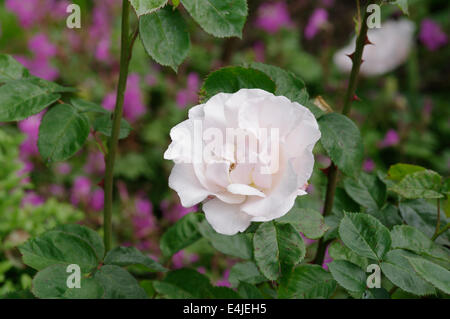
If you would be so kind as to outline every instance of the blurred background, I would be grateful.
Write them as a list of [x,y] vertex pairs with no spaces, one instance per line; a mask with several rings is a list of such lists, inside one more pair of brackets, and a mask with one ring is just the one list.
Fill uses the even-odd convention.
[[[201,30],[180,5],[180,9],[189,24],[192,45],[189,57],[176,73],[153,62],[138,39],[133,53],[125,98],[124,115],[134,128],[131,135],[120,143],[115,173],[116,181],[114,216],[115,244],[133,245],[155,258],[160,256],[159,239],[163,231],[184,215],[199,208],[182,208],[175,192],[169,189],[167,183],[172,163],[164,160],[162,155],[169,143],[169,129],[186,118],[188,109],[197,104],[199,91],[204,78],[212,71],[226,65],[244,65],[256,61],[272,64],[293,72],[305,81],[312,100],[318,96],[334,110],[340,110],[348,78],[346,67],[339,57],[354,36],[357,17],[356,0],[317,0],[267,1],[249,0],[249,15],[242,38],[215,39]],[[397,6],[387,5],[381,7],[381,30],[386,21],[392,21],[394,27],[374,42],[378,52],[364,62],[377,70],[362,75],[351,116],[361,129],[365,146],[363,169],[368,172],[385,171],[391,164],[402,162],[422,165],[448,177],[450,170],[450,47],[447,42],[450,32],[450,3],[446,0],[410,0],[409,16],[405,17]],[[104,172],[104,158],[92,133],[87,146],[69,161],[48,166],[40,158],[36,145],[42,113],[15,124],[0,123],[0,294],[29,288],[34,271],[22,265],[16,246],[27,239],[59,224],[77,222],[100,230],[103,205],[102,177]],[[29,69],[32,75],[77,88],[79,97],[96,102],[111,111],[114,107],[119,68],[120,0],[0,0],[0,52],[12,55]],[[205,240],[201,241],[176,254],[168,264],[173,269],[189,266],[209,275],[218,286],[229,286],[228,273],[235,261],[216,251]],[[315,150],[317,163],[309,188],[308,205],[321,209],[326,177],[319,168],[326,168],[330,162],[318,144]],[[66,24],[66,6],[72,2],[81,6],[82,29],[67,29]],[[410,32],[404,36],[396,23],[407,19]],[[138,275],[147,276],[141,269],[134,269]],[[312,251],[316,243],[308,241]]]

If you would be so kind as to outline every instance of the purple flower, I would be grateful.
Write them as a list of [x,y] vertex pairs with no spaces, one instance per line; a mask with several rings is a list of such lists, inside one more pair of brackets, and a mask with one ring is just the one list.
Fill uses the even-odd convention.
[[12,12],[15,13],[19,20],[20,25],[24,28],[29,28],[41,20],[45,12],[42,9],[41,4],[39,0],[6,0],[5,7]]
[[311,39],[316,36],[323,24],[327,22],[328,18],[328,14],[326,10],[322,8],[317,8],[313,13],[310,18],[304,32],[306,40],[307,39]]
[[231,283],[229,282],[229,278],[230,270],[227,269],[223,274],[223,278],[216,282],[216,286],[223,287],[227,287],[231,288]]
[[88,203],[90,197],[91,187],[91,182],[88,178],[83,176],[80,176],[75,179],[72,189],[71,198],[71,203],[74,205],[78,205],[80,202],[86,204]]
[[375,169],[375,165],[374,161],[370,158],[368,158],[364,161],[363,166],[363,170],[366,172],[371,172]]
[[182,205],[178,203],[170,207],[169,206],[167,202],[162,202],[160,206],[163,212],[163,217],[167,220],[172,222],[176,222],[177,221],[189,213],[197,211],[197,206],[195,206],[187,208],[183,207]]
[[29,50],[33,52],[34,56],[37,57],[45,59],[50,58],[55,56],[57,52],[57,47],[49,41],[48,36],[42,33],[39,33],[34,36],[29,40],[28,45]]
[[431,51],[434,51],[447,44],[448,40],[447,36],[441,29],[439,25],[430,19],[424,19],[421,24],[419,36],[420,41],[424,44],[427,49]]
[[23,199],[22,200],[22,206],[30,205],[33,206],[39,206],[43,204],[44,203],[44,199],[40,196],[33,192],[27,192]]
[[104,193],[103,189],[96,189],[92,194],[91,199],[90,197],[89,207],[94,211],[99,212],[97,211],[102,211],[104,207]]
[[61,163],[57,165],[56,168],[57,173],[61,175],[66,175],[70,174],[70,173],[72,169],[71,165],[68,163]]
[[175,253],[172,257],[172,264],[174,269],[178,269],[183,268],[184,264],[184,251],[182,250],[178,251],[180,252]]
[[197,93],[199,89],[200,85],[200,81],[199,77],[197,73],[189,73],[187,79],[187,86],[185,89],[181,90],[177,93],[176,100],[177,104],[179,108],[183,109],[187,106],[192,103],[196,103],[198,99],[198,97]]
[[292,27],[292,22],[288,10],[287,6],[285,2],[277,2],[275,3],[265,3],[261,5],[258,9],[258,14],[257,19],[255,23],[257,27],[264,30],[269,33],[274,33],[278,32],[280,28],[285,27]]
[[155,218],[153,214],[153,207],[151,202],[147,199],[142,197],[136,199],[135,204],[135,214],[133,218],[133,223],[136,237],[141,238],[146,237],[150,233],[156,229],[156,222]]
[[19,130],[26,135],[26,139],[22,143],[20,146],[20,158],[24,159],[30,156],[38,155],[38,149],[37,145],[39,130],[40,123],[44,112],[40,113],[32,116],[26,119],[19,122],[18,125]]
[[253,46],[254,56],[255,54],[255,60],[259,62],[264,62],[265,58],[265,47],[263,42],[259,41],[257,41]]
[[94,152],[90,152],[88,156],[87,161],[84,167],[84,170],[86,173],[94,175],[97,174],[103,175],[105,168],[105,163],[104,156],[100,151],[96,151]]
[[393,129],[390,129],[386,134],[383,140],[378,144],[379,148],[384,148],[394,146],[398,144],[400,140],[398,133]]
[[328,270],[328,264],[333,261],[333,260],[329,254],[329,245],[326,249],[324,259],[322,266],[325,270]]
[[51,65],[47,58],[40,57],[36,57],[31,59],[21,56],[15,56],[16,59],[27,68],[28,68],[31,74],[37,77],[40,77],[46,80],[51,81],[56,80],[59,76],[59,71]]

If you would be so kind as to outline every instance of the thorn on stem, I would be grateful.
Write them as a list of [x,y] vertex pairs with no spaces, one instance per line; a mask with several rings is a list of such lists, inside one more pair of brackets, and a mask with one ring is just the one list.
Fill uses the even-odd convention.
[[376,45],[370,41],[367,35],[366,36],[364,45]]

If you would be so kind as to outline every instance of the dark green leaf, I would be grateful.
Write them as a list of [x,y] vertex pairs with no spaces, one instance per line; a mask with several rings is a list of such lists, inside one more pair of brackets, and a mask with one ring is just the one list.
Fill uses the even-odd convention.
[[199,214],[190,213],[182,218],[165,232],[161,239],[160,248],[164,255],[168,257],[172,256],[173,254],[197,241],[197,240],[201,238],[201,234],[199,231],[199,226],[203,219],[203,215]]
[[309,97],[304,81],[300,79],[294,74],[291,72],[286,71],[278,67],[270,65],[257,62],[251,64],[252,68],[259,70],[263,72],[267,75],[274,81],[276,85],[276,90],[274,94],[284,96],[292,101],[297,102],[304,105],[309,101]]
[[267,222],[260,225],[255,233],[253,241],[255,261],[263,275],[272,280],[276,280],[283,273],[289,272],[291,268],[301,261],[305,257],[306,249],[303,240],[296,229],[291,224],[280,224],[272,222]]
[[442,198],[445,196],[440,193],[441,187],[441,176],[437,173],[433,171],[429,170],[420,171],[406,175],[399,183],[389,188],[389,190],[393,191],[405,198],[410,199],[417,199],[421,198],[430,199]]
[[256,69],[239,67],[226,67],[211,73],[206,79],[201,90],[205,96],[204,101],[219,93],[234,93],[244,88],[258,88],[273,93],[275,92],[276,86],[273,80],[262,72]]
[[219,286],[220,287],[212,287],[211,294],[212,292],[212,298],[217,299],[241,299],[241,297],[238,293],[231,289],[227,287],[223,287]]
[[80,112],[92,112],[97,113],[110,114],[110,112],[104,108],[102,106],[92,102],[83,100],[81,99],[73,98],[75,99],[71,99],[71,104]]
[[124,266],[136,265],[137,264],[142,265],[152,271],[159,272],[164,272],[168,270],[160,264],[144,254],[134,247],[117,247],[110,251],[109,251],[104,260],[104,264],[115,265],[123,267]]
[[245,299],[264,299],[264,297],[262,293],[255,286],[245,282],[241,282],[238,287],[237,289],[240,296]]
[[368,173],[361,173],[357,179],[348,178],[344,180],[344,186],[345,190],[350,197],[356,202],[365,207],[372,210],[379,210],[384,204],[386,200],[386,188],[385,184],[380,181],[377,176],[366,174]]
[[114,265],[104,265],[96,272],[94,277],[102,286],[104,290],[104,299],[147,299],[147,295],[144,289],[140,286],[136,280],[129,272],[122,268]]
[[168,1],[169,0],[129,0],[131,4],[135,10],[138,17],[142,15],[148,14],[153,12],[164,6]]
[[257,267],[254,262],[248,261],[250,262],[244,262],[235,264],[230,270],[229,279],[228,279],[232,286],[234,287],[238,286],[240,282],[245,282],[251,284],[258,284],[262,282],[266,281],[266,279],[259,271]]
[[9,55],[4,54],[0,54],[0,83],[9,82],[7,81],[17,80],[28,76],[29,74],[28,70],[21,64],[19,62]]
[[342,171],[347,175],[354,176],[358,174],[362,165],[363,155],[363,148],[362,139],[358,128],[351,119],[345,116],[337,113],[329,113],[320,117],[318,121],[322,135],[321,142],[323,146],[332,160],[338,167]]
[[366,269],[368,262],[367,258],[359,256],[359,255],[354,252],[350,249],[343,245],[339,242],[333,242],[328,248],[328,252],[330,256],[333,260],[343,260],[348,261],[364,269]]
[[426,282],[415,273],[407,258],[416,256],[418,256],[403,250],[398,249],[390,251],[386,256],[386,258],[381,264],[381,268],[384,275],[393,283],[397,286],[406,291],[418,295],[429,295],[434,293],[433,287]]
[[420,166],[409,164],[398,163],[389,167],[388,174],[388,178],[391,180],[398,182],[402,180],[406,175],[420,171],[424,171],[425,169],[426,168]]
[[323,236],[323,234],[330,228],[325,224],[324,219],[322,214],[315,210],[307,208],[298,208],[294,207],[289,213],[282,217],[276,220],[279,223],[288,223],[295,227],[298,231],[303,233],[307,238],[313,239],[317,239]]
[[391,297],[386,289],[382,288],[372,288],[366,290],[362,298],[365,299],[391,299]]
[[208,278],[194,270],[185,268],[184,269],[176,270],[168,273],[166,277],[163,281],[158,281],[154,282],[154,286],[157,292],[170,299],[181,299],[204,298],[212,297],[212,291],[213,287],[210,283]]
[[186,9],[198,24],[207,32],[217,37],[228,37],[235,36],[240,37],[242,36],[242,32],[248,12],[247,3],[245,0],[181,0],[181,2]]
[[330,298],[336,289],[336,282],[329,272],[325,271],[321,266],[307,264],[298,266],[294,270],[288,277],[283,279],[279,286],[278,295],[279,299],[307,299],[326,298]]
[[66,265],[52,265],[38,272],[34,278],[32,284],[32,292],[36,297],[44,299],[100,299],[103,295],[103,287],[94,279],[81,276],[80,284],[80,288],[69,288],[67,285],[67,281],[71,273],[66,271]]
[[392,229],[393,226],[397,225],[402,224],[402,220],[399,214],[399,210],[396,206],[389,203],[385,205],[380,209],[374,210],[369,209],[367,212],[371,215],[378,219],[381,223],[387,227],[387,228]]
[[0,87],[0,122],[19,121],[31,116],[39,113],[44,109],[58,100],[61,96],[58,94],[49,94],[46,90],[31,82],[24,80],[16,80],[7,83]]
[[421,258],[407,257],[409,262],[417,273],[424,279],[435,287],[441,290],[447,294],[450,294],[450,271],[442,267],[427,260]]
[[377,260],[382,260],[384,256],[390,248],[391,244],[391,240],[389,230],[384,226],[375,218],[369,215],[361,213],[348,213],[342,220],[339,229],[340,236],[345,245],[361,256]]
[[231,236],[219,234],[212,228],[205,219],[199,226],[199,231],[201,232],[202,236],[209,240],[214,248],[225,254],[233,256],[244,259],[252,259],[253,255],[252,236],[251,234],[245,234],[241,233]]
[[186,24],[182,16],[177,10],[173,11],[170,7],[166,7],[147,15],[142,16],[140,19],[139,29],[140,37],[147,52],[155,61],[164,66],[169,66],[176,71],[178,67],[187,56],[190,49],[190,39]]
[[366,283],[367,275],[363,269],[352,263],[348,261],[344,260],[335,260],[328,264],[329,269],[334,279],[343,287],[348,290],[352,292],[364,292],[366,289]]
[[[111,136],[112,128],[113,124],[111,114],[105,114],[96,118],[93,124],[93,126],[94,130],[103,134],[106,136],[110,137]],[[119,135],[119,139],[123,139],[127,137],[132,129],[131,125],[124,119],[122,117]]]
[[90,132],[89,122],[85,115],[78,113],[74,107],[66,104],[59,104],[47,112],[43,118],[40,126],[38,144],[39,152],[44,159],[49,162],[63,161],[74,155],[84,144]]

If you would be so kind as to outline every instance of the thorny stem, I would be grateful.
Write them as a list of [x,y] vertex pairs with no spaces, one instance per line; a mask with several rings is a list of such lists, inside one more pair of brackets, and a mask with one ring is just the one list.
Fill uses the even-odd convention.
[[[351,106],[355,96],[359,71],[362,63],[362,57],[365,45],[369,44],[367,37],[368,26],[367,25],[367,20],[369,13],[365,9],[364,19],[361,21],[359,34],[356,40],[356,45],[355,52],[349,56],[352,60],[353,64],[343,106],[342,114],[347,116],[350,112]],[[323,211],[323,217],[327,216],[331,213],[333,206],[335,192],[337,183],[338,169],[336,165],[332,163],[328,171],[327,177],[328,179],[324,206]],[[322,237],[318,242],[318,246],[314,263],[322,266],[327,245],[329,244],[329,241],[325,241]]]
[[115,109],[112,118],[113,123],[111,136],[108,140],[108,153],[106,157],[106,164],[104,184],[105,197],[104,212],[104,241],[106,252],[111,249],[112,241],[112,213],[113,191],[113,173],[120,129],[121,122],[123,111],[124,95],[126,87],[127,81],[129,63],[131,58],[132,44],[134,41],[135,37],[130,39],[129,32],[129,13],[130,5],[128,0],[123,0],[122,5],[121,47],[119,80],[117,89],[117,93]]

